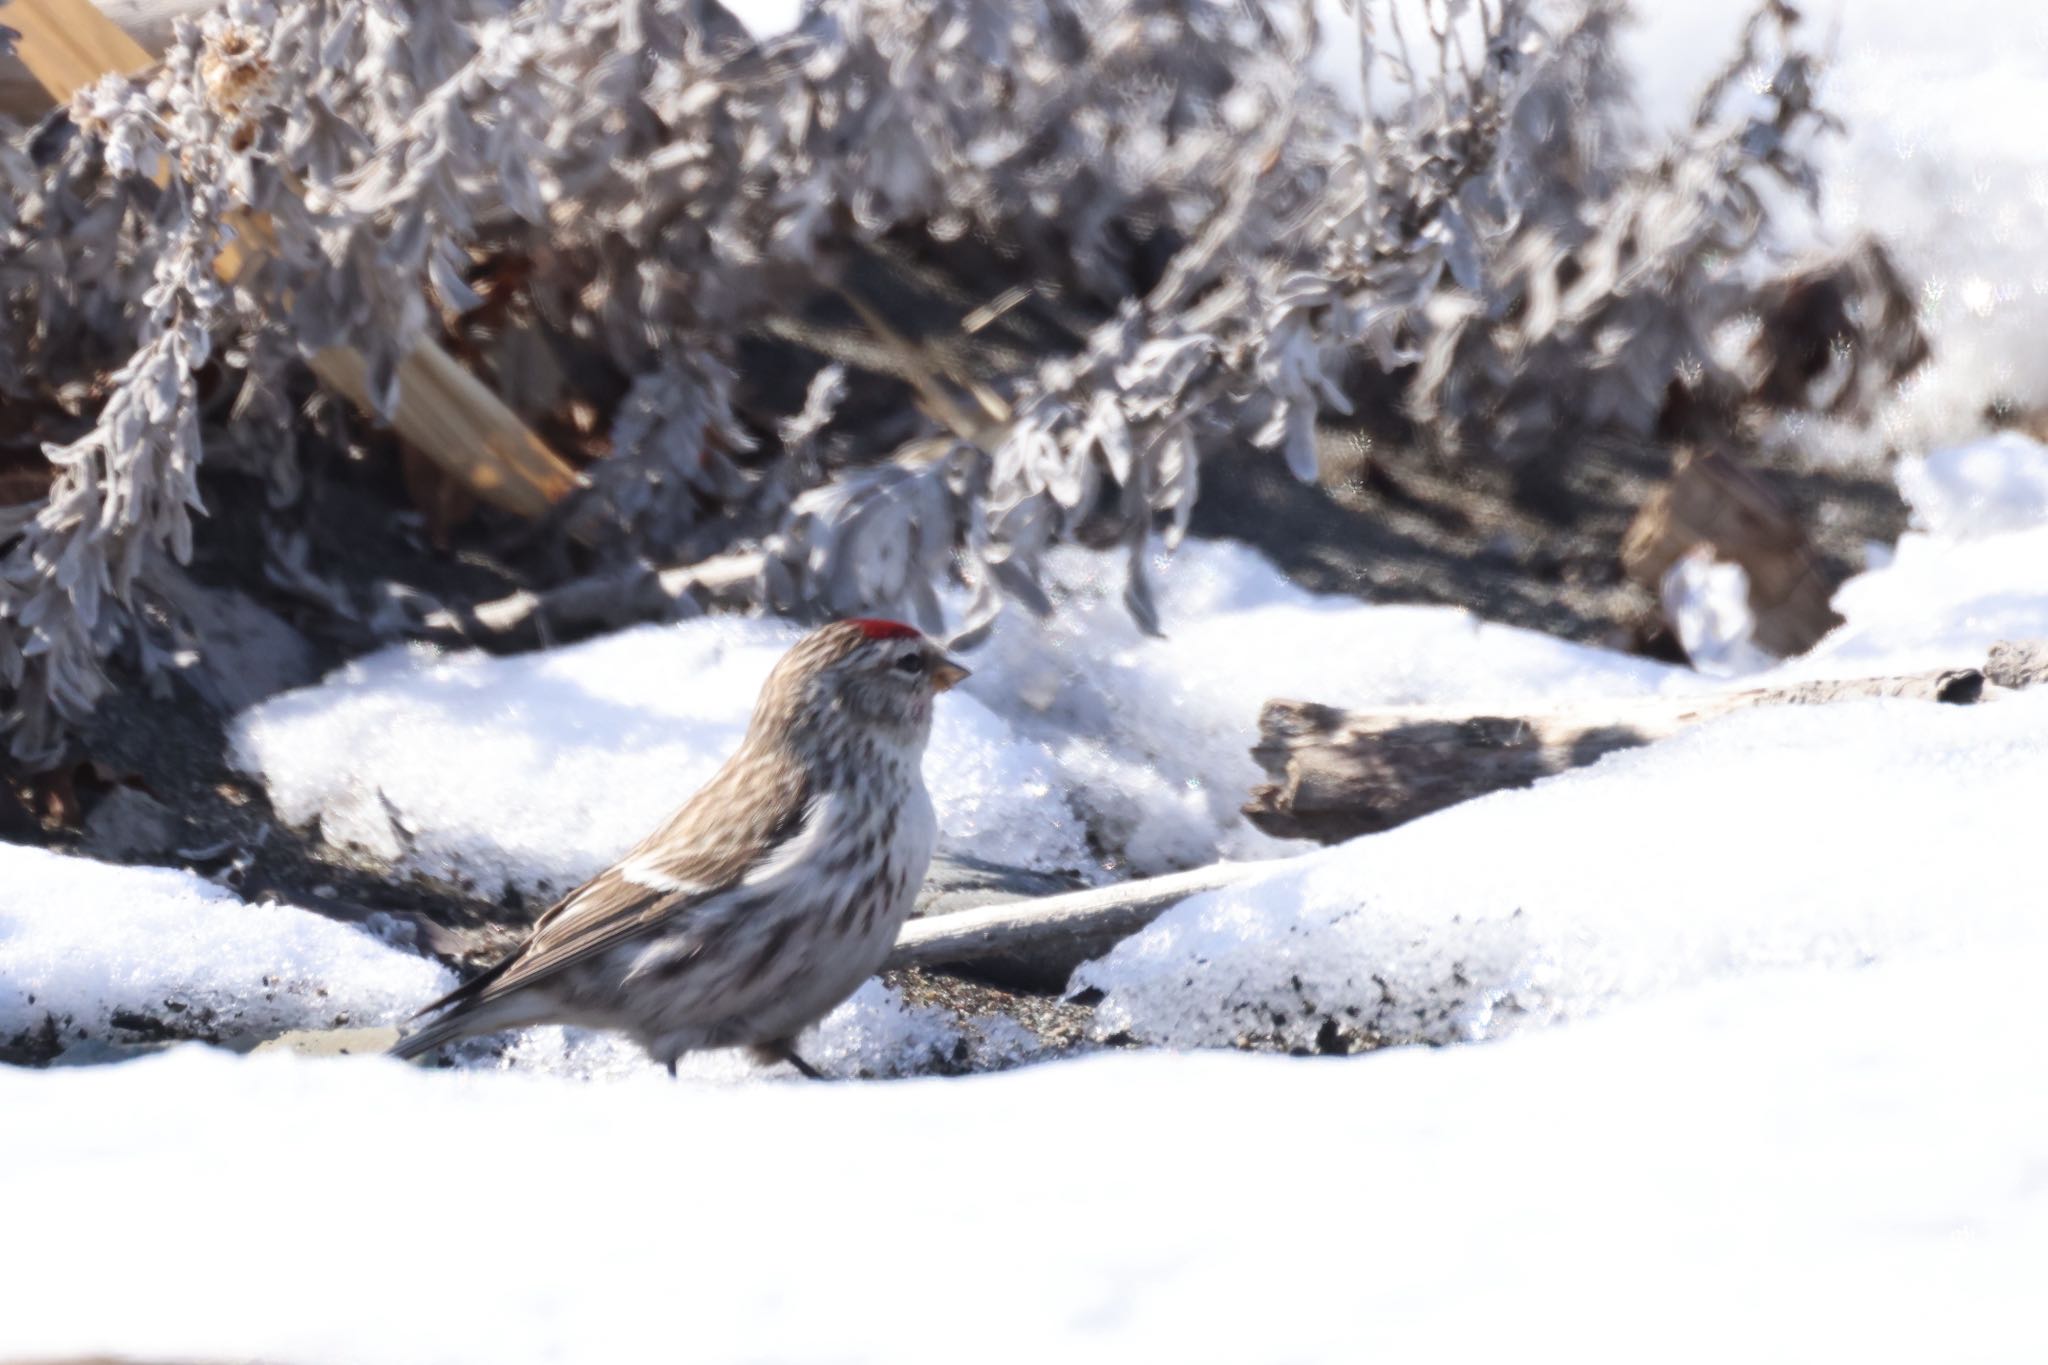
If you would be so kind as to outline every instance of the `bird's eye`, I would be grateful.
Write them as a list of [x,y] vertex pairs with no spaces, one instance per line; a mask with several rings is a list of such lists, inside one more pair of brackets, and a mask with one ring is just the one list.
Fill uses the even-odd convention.
[[926,660],[921,654],[911,654],[900,657],[895,663],[895,668],[908,675],[915,675],[924,671],[926,667]]

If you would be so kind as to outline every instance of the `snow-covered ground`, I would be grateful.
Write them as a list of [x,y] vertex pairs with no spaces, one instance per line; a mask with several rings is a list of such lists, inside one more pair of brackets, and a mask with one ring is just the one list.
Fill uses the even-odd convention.
[[228,1039],[265,1036],[293,1029],[379,1024],[410,1010],[454,984],[447,971],[414,953],[396,949],[368,933],[302,909],[275,905],[248,906],[214,885],[181,871],[113,866],[0,842],[0,1046],[32,1048],[41,1054],[78,1041],[128,1041],[160,1034]]
[[[1573,701],[1701,686],[1698,677],[1425,608],[1375,608],[1303,593],[1241,547],[1192,544],[1160,572],[1168,639],[1141,639],[1116,602],[1122,566],[1072,551],[1058,565],[1069,608],[1049,624],[1008,617],[942,713],[930,773],[953,850],[1106,876],[1230,857],[1279,859],[1254,880],[1185,904],[1079,975],[1102,992],[1100,1026],[1187,1051],[1124,1052],[982,1077],[810,1086],[708,1056],[673,1083],[617,1044],[539,1029],[499,1063],[424,1072],[376,1058],[241,1057],[193,1044],[118,1066],[0,1071],[0,1360],[85,1353],[299,1362],[1044,1359],[2035,1362],[2048,1358],[2037,1280],[2048,1251],[2048,1062],[2036,1019],[2048,948],[2035,823],[2048,795],[2048,694],[1959,709],[1888,701],[1731,717],[1650,749],[1327,851],[1265,840],[1238,820],[1258,704],[1287,693],[1343,704]],[[1990,397],[2048,401],[2048,193],[2034,112],[2048,107],[2048,8],[1991,1],[1846,0],[1830,96],[1851,121],[1826,204],[1830,227],[1882,226],[1921,292],[1944,358],[1887,412],[1885,435],[1926,455],[1899,467],[1916,529],[1838,595],[1846,625],[1770,679],[1973,665],[1995,639],[2048,634],[2048,449],[2016,437],[1960,445]],[[788,628],[729,620],[644,629],[522,660],[397,651],[247,715],[236,748],[285,814],[404,868],[536,890],[582,875],[638,836],[722,758]],[[0,846],[0,1040],[234,1037],[388,1020],[446,987],[448,974],[398,944],[293,907],[244,904],[202,880]],[[1029,1055],[1001,1024],[973,1029],[870,983],[804,1049],[834,1073],[911,1074],[962,1042],[982,1062]],[[1656,0],[1629,43],[1652,109],[1679,110],[1724,51],[1736,6]],[[1434,1043],[1336,1061],[1204,1052],[1243,1036],[1316,1047],[1330,1035]]]
[[[292,905],[244,903],[210,882],[177,870],[118,866],[0,842],[0,1056],[42,1061],[65,1053],[101,1061],[105,1048],[198,1038],[239,1048],[291,1031],[363,1028],[396,1023],[455,984],[452,974],[407,946],[408,929],[394,921],[357,928]],[[941,1064],[992,1067],[1030,1058],[1034,1042],[1008,1019],[964,1020],[936,1007],[914,1005],[872,980],[806,1040],[807,1059],[830,1075],[890,1076],[927,1072]],[[484,1044],[466,1054],[487,1064],[578,1078],[607,1078],[653,1071],[642,1053],[618,1040],[550,1028],[530,1030],[501,1058]],[[759,1068],[734,1053],[689,1058],[685,1074],[696,1080],[728,1081],[759,1076]]]
[[2048,694],[2025,694],[1975,709],[1896,701],[1751,711],[1524,790],[1467,803],[1428,819],[1281,864],[1250,881],[1188,901],[1078,974],[1077,984],[1105,990],[1098,1027],[1176,1046],[1219,1046],[1248,1035],[1312,1048],[1324,1027],[1390,1041],[1456,1042],[1584,1014],[1624,1000],[1784,964],[1848,965],[1963,946],[2009,945],[2048,966],[2048,923],[2029,850],[2048,797]]
[[[2048,968],[2048,927],[2030,858],[2037,812],[2048,802],[2048,693],[2027,693],[1977,709],[1888,700],[1741,714],[1518,792],[1500,793],[1384,834],[1278,863],[1255,879],[1191,900],[1077,975],[1075,984],[1104,991],[1097,1028],[1171,1046],[1217,1046],[1248,1038],[1314,1048],[1322,1038],[1447,1042],[1489,1037],[1690,985],[1787,964],[1854,964],[1999,942]],[[1810,653],[1748,681],[1887,675],[1981,664],[1997,640],[2048,638],[2048,447],[2010,433],[1903,462],[1898,475],[1915,524],[1886,561],[1845,585],[1835,600],[1846,622]]]
[[233,1059],[196,1049],[113,1068],[1,1075],[1,1358],[126,1351],[134,1358],[303,1362],[812,1361],[1321,1361],[1900,1362],[2037,1362],[2048,1355],[2037,1280],[2048,1255],[2048,1102],[2037,1035],[2040,961],[1993,946],[1856,971],[1781,971],[1481,1048],[1396,1049],[1345,1062],[1160,1054],[1103,1057],[990,1077],[877,1085],[717,1087],[661,1080],[575,1089],[528,1077],[413,1072],[380,1060]]
[[[941,705],[928,767],[947,849],[1032,868],[1151,873],[1228,858],[1272,858],[1305,848],[1258,834],[1237,811],[1260,772],[1249,755],[1262,702],[1287,695],[1343,706],[1497,703],[1521,706],[1702,688],[1699,674],[1487,622],[1450,607],[1375,606],[1304,591],[1243,545],[1195,540],[1156,566],[1166,639],[1143,638],[1121,604],[1122,558],[1071,548],[1053,556],[1060,612],[1044,623],[1013,610],[972,660],[976,676]],[[406,869],[472,882],[485,891],[558,889],[595,871],[639,838],[708,775],[737,742],[761,679],[798,631],[783,622],[710,618],[633,630],[547,653],[503,658],[420,646],[384,652],[252,710],[236,727],[235,761],[261,775],[282,818]],[[1762,675],[1762,680],[1887,674],[1977,664],[1996,640],[2048,635],[2048,588],[2033,567],[2048,560],[2048,447],[2007,433],[1901,461],[1899,475],[1915,527],[1836,597],[1847,623],[1810,653]]]
[[[2048,946],[2034,824],[2048,794],[2048,695],[2022,694],[1973,708],[1885,701],[1744,715],[1375,837],[1277,862],[1257,880],[1186,904],[1079,975],[1102,992],[1101,1026],[1167,1045],[978,1077],[810,1086],[712,1055],[672,1082],[616,1044],[536,1030],[496,1065],[421,1072],[378,1058],[237,1057],[195,1045],[113,1067],[0,1073],[0,1206],[23,1235],[0,1237],[0,1358],[82,1351],[295,1361],[870,1360],[1553,1358],[1611,1361],[2039,1361],[2048,1347],[2033,1280],[2048,1251],[2048,1098],[2035,1015]],[[1168,578],[1172,640],[1139,642],[1106,604],[997,641],[980,676],[1019,680],[1038,647],[1054,648],[1041,714],[1059,715],[1083,681],[1100,699],[1105,750],[1132,764],[1195,727],[1117,708],[1184,676],[1193,716],[1268,688],[1266,655],[1303,650],[1309,686],[1415,700],[1482,675],[1505,698],[1680,685],[1659,671],[1456,618],[1290,597],[1244,552],[1210,546]],[[266,1024],[378,1019],[441,985],[441,972],[368,935],[278,907],[244,907],[192,880],[11,851],[0,898],[0,974],[93,1021],[158,1000],[251,996],[269,955],[328,993]],[[1856,663],[1971,662],[2007,626],[2048,634],[2033,498],[2048,476],[2048,449],[2010,441],[1935,456],[1903,474],[1923,528],[1848,593]],[[268,733],[270,768],[291,757],[293,724],[316,755],[372,740],[322,730],[320,717],[371,703],[416,746],[560,723],[505,664],[482,670],[505,715],[441,703],[419,678],[483,665],[396,657],[373,689],[350,677],[294,699]],[[588,679],[650,714],[605,723],[636,744],[730,734],[754,627],[729,626],[721,648],[634,631]],[[870,985],[805,1047],[837,1073],[909,1073],[962,1037],[960,1024]],[[1428,1043],[1338,1061],[1205,1052],[1245,1036],[1317,1048],[1330,1035]],[[1064,784],[1072,764],[1024,712],[976,721]],[[645,700],[725,669],[704,731]],[[1000,1026],[966,1041],[984,1062],[1027,1053]],[[500,780],[467,788],[475,828],[499,820]],[[697,659],[698,672],[634,682],[641,659]],[[1908,607],[1933,595],[1959,609],[1931,629]],[[431,831],[461,853],[461,825]]]

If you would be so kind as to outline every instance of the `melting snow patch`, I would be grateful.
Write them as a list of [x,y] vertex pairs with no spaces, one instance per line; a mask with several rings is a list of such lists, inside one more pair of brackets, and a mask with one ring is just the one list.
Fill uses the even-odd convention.
[[178,871],[120,867],[0,842],[0,1044],[38,1051],[81,1039],[132,1040],[165,1036],[223,1038],[271,1035],[290,1029],[378,1024],[408,1012],[454,983],[440,967],[354,928],[290,906],[246,904],[211,884]]
[[1718,561],[1710,548],[1701,547],[1679,558],[1665,575],[1659,589],[1665,615],[1673,624],[1686,656],[1701,672],[1718,676],[1733,676],[1767,670],[1775,661],[1752,641],[1756,622],[1749,604],[1748,574],[1739,563]]
[[1249,547],[1230,541],[1191,541],[1152,565],[1166,638],[1143,637],[1123,607],[1124,556],[1068,549],[1050,556],[1059,614],[1042,623],[1017,610],[1006,614],[983,652],[968,688],[1050,749],[1064,787],[1104,847],[1121,856],[1136,873],[1153,873],[1229,858],[1273,857],[1304,846],[1267,837],[1244,822],[1238,810],[1262,774],[1250,756],[1263,703],[1282,696],[1344,706],[1543,700],[1641,694],[1693,681],[1686,671],[1480,620],[1453,608],[1373,605],[1303,591]]
[[[874,978],[795,1043],[805,1062],[830,1079],[893,1078],[963,1070],[994,1071],[1043,1055],[1045,1048],[1026,1028],[1004,1015],[962,1017],[940,1007],[909,1003],[899,991]],[[503,1052],[494,1054],[487,1043],[467,1044],[456,1056],[471,1068],[534,1072],[580,1080],[668,1080],[666,1070],[621,1035],[545,1026],[520,1032]],[[685,1081],[726,1084],[755,1082],[776,1076],[786,1068],[763,1066],[739,1048],[692,1053],[679,1061],[678,1076]]]
[[[630,630],[566,648],[508,658],[419,647],[387,651],[344,668],[319,686],[288,694],[244,714],[234,730],[235,761],[262,775],[281,818],[296,825],[318,822],[324,838],[405,868],[495,893],[505,886],[559,892],[603,867],[666,818],[737,747],[764,677],[800,632],[782,622],[725,617]],[[942,846],[1017,865],[1066,869],[1089,865],[1080,827],[1056,789],[1056,773],[1040,746],[1019,740],[1006,723],[973,700],[955,695],[941,705],[925,770],[942,820]]]
[[2048,447],[2016,432],[2001,432],[1982,439],[1899,462],[1896,475],[1900,490],[1912,509],[1917,528],[1949,540],[1969,540],[2048,524]]
[[1097,1028],[1171,1046],[1216,1046],[1251,1039],[1302,1049],[1373,1042],[1453,1042],[1498,1036],[1526,1022],[1570,1018],[1628,999],[1767,967],[1809,963],[1852,964],[1912,949],[2005,942],[2048,949],[2048,918],[2040,914],[2033,832],[2048,795],[2048,695],[2027,694],[1973,709],[1903,701],[1770,709],[1737,715],[1518,792],[1503,793],[1282,865],[1250,881],[1188,901],[1075,976],[1075,986],[1102,990]]
[[[942,823],[942,847],[997,863],[1044,869],[1092,869],[1099,854],[1141,873],[1234,857],[1274,856],[1295,847],[1251,830],[1237,811],[1260,772],[1249,756],[1261,704],[1275,696],[1302,696],[1336,705],[1642,693],[1689,679],[1684,671],[1497,625],[1452,608],[1375,606],[1302,592],[1257,553],[1232,542],[1191,542],[1156,568],[1167,638],[1142,637],[1121,604],[1124,557],[1069,549],[1053,556],[1061,614],[1042,624],[1013,609],[973,660],[974,678],[941,702],[926,773]],[[738,742],[762,679],[799,632],[785,623],[724,617],[630,630],[575,646],[510,658],[418,648],[384,652],[246,713],[235,728],[235,761],[262,776],[281,817],[400,866],[480,886],[564,889],[629,847],[704,781]]]
[[1779,668],[1776,678],[1878,676],[1982,664],[1992,643],[2048,637],[2048,586],[2041,569],[2048,561],[2048,448],[2014,434],[2002,434],[1901,463],[1897,477],[1920,528],[1903,536],[1891,555],[1838,590],[1832,605],[1846,620],[1810,653]]

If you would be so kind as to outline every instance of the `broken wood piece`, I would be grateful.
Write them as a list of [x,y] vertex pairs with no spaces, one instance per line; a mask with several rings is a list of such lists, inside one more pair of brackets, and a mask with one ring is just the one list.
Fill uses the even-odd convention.
[[[102,19],[133,44],[148,53],[160,52],[167,45],[180,18],[198,19],[219,0],[104,0],[96,7]],[[0,58],[0,113],[31,125],[68,96],[53,93],[52,87],[32,73],[19,54]],[[64,32],[65,46],[46,60],[56,61],[61,52],[70,52],[81,65],[86,54],[110,49],[95,25],[81,25],[77,30]],[[0,11],[0,25],[20,29],[14,18],[30,7],[21,0],[15,0]],[[102,64],[85,71],[85,82],[117,68]],[[141,68],[127,68],[121,74],[132,75]]]
[[[959,854],[935,854],[912,911],[912,918],[941,918],[967,911],[1034,901],[1088,889],[1088,882],[1072,874],[1019,868]],[[1008,990],[1039,994],[1063,993],[1074,964],[1070,954],[1059,944],[1047,952],[1011,951],[965,963],[950,964],[953,974],[966,976]]]
[[[1255,788],[1242,811],[1253,824],[1270,835],[1332,843],[1387,829],[1491,792],[1524,787],[1620,750],[1656,742],[1706,720],[1757,706],[1818,704],[1869,698],[1907,698],[1965,705],[1990,698],[2004,691],[1976,668],[1897,677],[1799,683],[1791,686],[1674,697],[1631,698],[1516,716],[1449,708],[1403,707],[1354,711],[1294,700],[1269,700],[1259,717],[1260,740],[1251,753],[1272,780]],[[2048,673],[2048,651],[2035,664]]]
[[741,552],[659,570],[644,564],[599,574],[542,592],[521,591],[477,605],[434,611],[426,617],[418,634],[439,643],[471,646],[495,653],[510,653],[568,642],[631,625],[692,615],[708,607],[740,607],[753,604],[766,557],[758,552]]
[[[483,500],[523,517],[538,517],[586,482],[487,386],[430,340],[424,339],[399,364],[399,402],[390,422],[396,432]],[[320,378],[366,411],[372,411],[364,360],[356,351],[339,347],[323,349],[310,358],[311,367]]]
[[1678,561],[1700,547],[1709,548],[1716,559],[1741,565],[1748,580],[1748,604],[1755,623],[1753,642],[1779,659],[1802,654],[1842,621],[1830,605],[1835,585],[1828,579],[1798,518],[1755,473],[1725,456],[1682,451],[1675,457],[1671,481],[1647,501],[1624,537],[1620,558],[1627,576],[1661,598],[1664,579]]
[[[21,35],[14,59],[46,94],[41,106],[68,101],[74,93],[108,74],[131,76],[154,64],[154,56],[89,0],[8,0],[0,20]],[[163,36],[167,39],[172,20],[160,23]],[[134,6],[121,7],[132,14]]]
[[2048,680],[2048,641],[2040,640],[2001,641],[1991,648],[1984,670],[1985,678],[1996,687],[2011,690],[2023,689]]
[[[400,435],[486,501],[523,517],[539,517],[584,480],[491,391],[431,341],[422,339],[400,364],[400,396],[390,424]],[[80,89],[108,74],[131,75],[151,65],[153,56],[88,0],[10,0],[0,20],[21,34],[16,57],[55,99],[67,102]],[[229,218],[236,235],[215,260],[215,272],[232,284],[274,234],[268,216],[240,210]],[[311,357],[311,366],[319,378],[371,413],[365,360],[351,349],[330,347]]]
[[1234,884],[1264,869],[1268,863],[1223,863],[1168,875],[914,919],[905,925],[885,967],[948,967],[1003,958],[1063,966],[1066,973],[1145,927],[1166,910],[1192,896]]

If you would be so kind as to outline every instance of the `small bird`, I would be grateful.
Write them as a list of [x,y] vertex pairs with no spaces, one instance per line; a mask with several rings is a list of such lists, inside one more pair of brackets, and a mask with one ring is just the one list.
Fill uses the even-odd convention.
[[921,772],[936,697],[970,674],[920,631],[895,621],[860,618],[825,625],[798,642],[770,671],[741,744],[706,785],[638,846],[545,911],[524,943],[506,959],[413,1016],[435,1016],[392,1046],[392,1055],[411,1059],[460,1038],[546,1023],[624,1031],[674,1074],[678,1057],[696,1049],[747,1046],[764,1062],[787,1061],[808,1077],[818,1075],[794,1050],[793,1038],[835,1008],[883,965],[921,885],[936,841],[937,823]]

